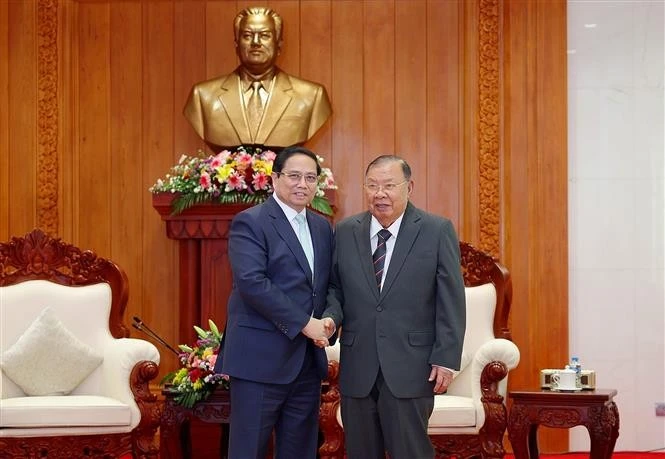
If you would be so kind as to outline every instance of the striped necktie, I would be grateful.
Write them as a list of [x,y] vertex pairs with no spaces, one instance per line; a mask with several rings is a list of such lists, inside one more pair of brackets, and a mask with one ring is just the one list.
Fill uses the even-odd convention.
[[385,261],[386,251],[386,241],[391,237],[391,233],[387,229],[383,229],[378,232],[378,237],[376,250],[374,251],[373,258],[374,270],[378,289],[381,290],[381,283],[383,275]]

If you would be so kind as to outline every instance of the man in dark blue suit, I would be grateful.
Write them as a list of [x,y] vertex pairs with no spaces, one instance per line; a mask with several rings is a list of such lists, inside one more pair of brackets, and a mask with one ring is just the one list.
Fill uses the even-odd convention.
[[228,319],[223,347],[215,370],[231,377],[231,401],[229,455],[231,459],[264,459],[273,428],[275,432],[275,458],[316,458],[318,434],[318,417],[321,381],[327,375],[327,361],[325,351],[315,346],[311,339],[326,340],[332,331],[325,326],[333,324],[319,319],[325,306],[333,241],[332,227],[326,219],[306,209],[315,194],[320,167],[315,154],[303,147],[288,147],[277,156],[273,164],[272,180],[275,192],[266,202],[239,213],[232,222],[229,234],[229,256],[234,282],[228,305]]

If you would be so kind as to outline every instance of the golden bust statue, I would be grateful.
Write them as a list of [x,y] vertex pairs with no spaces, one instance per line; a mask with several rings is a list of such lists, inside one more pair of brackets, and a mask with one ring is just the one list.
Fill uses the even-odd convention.
[[239,12],[234,21],[235,46],[241,64],[233,73],[195,84],[192,89],[184,109],[184,115],[201,138],[205,140],[214,150],[246,144],[256,144],[274,147],[283,147],[305,142],[321,127],[331,114],[331,107],[325,88],[318,84],[289,75],[274,65],[282,45],[282,18],[272,9],[261,7],[251,7]]

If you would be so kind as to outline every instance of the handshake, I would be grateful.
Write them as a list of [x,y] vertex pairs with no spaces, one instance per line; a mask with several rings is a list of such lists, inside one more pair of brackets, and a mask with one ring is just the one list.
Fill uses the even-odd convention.
[[328,339],[333,335],[336,329],[334,321],[329,316],[322,319],[318,319],[311,317],[307,325],[303,328],[302,333],[309,338],[313,340],[318,347],[323,348],[329,345]]

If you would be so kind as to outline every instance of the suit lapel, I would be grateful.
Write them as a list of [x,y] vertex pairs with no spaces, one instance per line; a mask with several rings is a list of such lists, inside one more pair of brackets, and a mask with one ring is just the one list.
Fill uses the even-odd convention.
[[245,111],[241,99],[241,95],[240,82],[236,72],[233,72],[223,81],[217,95],[218,98],[222,104],[236,133],[243,143],[247,144],[251,143],[251,135],[248,122],[246,118]]
[[291,224],[287,219],[284,213],[272,196],[266,202],[269,206],[269,214],[272,218],[273,223],[277,235],[283,239],[295,257],[301,268],[307,276],[310,284],[312,283],[312,272],[304,252]]
[[421,226],[421,219],[419,214],[413,206],[409,203],[406,209],[392,255],[390,261],[380,296],[382,299],[388,293],[401,269],[419,233]]
[[379,292],[376,283],[376,279],[374,271],[370,241],[370,229],[371,215],[368,211],[358,222],[354,230],[354,236],[358,253],[360,254],[361,264],[361,268],[365,276],[370,288],[377,300],[379,297]]
[[292,88],[291,83],[287,75],[279,70],[275,78],[274,87],[266,104],[264,111],[264,115],[259,127],[255,142],[258,144],[264,144],[266,140],[273,130],[291,101],[292,97]]

